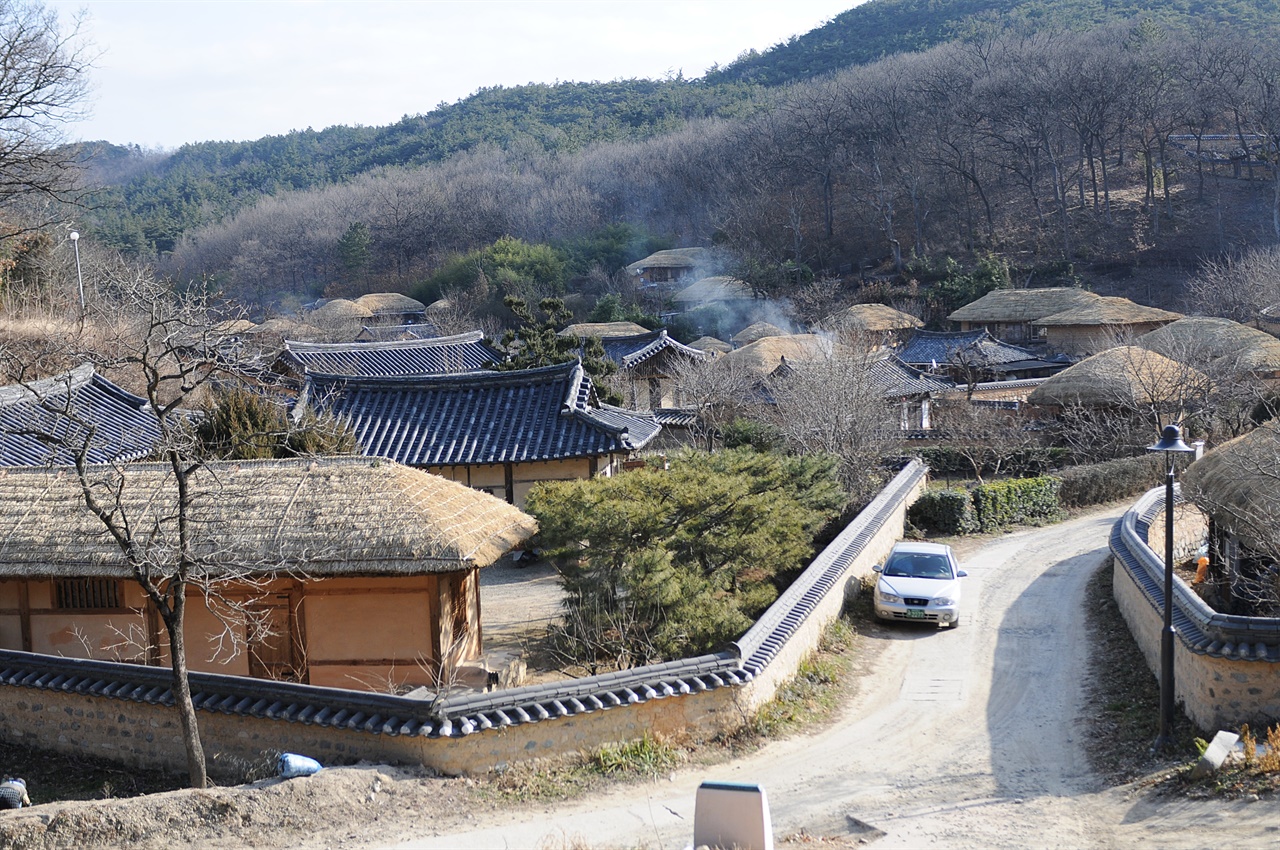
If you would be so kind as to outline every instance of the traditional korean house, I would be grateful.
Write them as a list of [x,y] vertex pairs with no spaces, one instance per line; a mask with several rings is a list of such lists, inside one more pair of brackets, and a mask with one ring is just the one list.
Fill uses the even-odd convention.
[[[215,462],[193,471],[189,539],[199,574],[214,591],[207,597],[196,584],[188,591],[185,635],[190,669],[357,689],[440,685],[440,674],[475,661],[481,650],[479,571],[535,533],[535,520],[506,503],[441,478],[387,460],[347,456],[311,460]],[[154,665],[168,664],[164,628],[102,522],[86,508],[76,471],[62,468],[0,470],[0,648]],[[110,482],[120,514],[149,533],[139,538],[143,553],[163,570],[176,544],[176,485],[167,463],[89,468],[89,480]]]
[[740,348],[768,337],[779,337],[788,335],[784,329],[765,321],[758,321],[748,326],[731,337],[731,342],[735,348]]
[[883,304],[870,303],[854,305],[824,318],[818,325],[819,330],[835,334],[842,342],[859,347],[893,345],[910,336],[913,330],[922,327],[923,323],[916,317]]
[[409,339],[371,343],[312,343],[287,340],[277,370],[299,379],[309,372],[359,377],[375,377],[401,375],[451,374],[483,370],[503,361],[506,355],[486,342],[482,331],[477,330],[466,334],[422,339]]
[[628,273],[637,279],[642,284],[669,284],[685,282],[704,276],[713,264],[712,252],[708,249],[700,247],[691,247],[658,251],[626,267]]
[[42,466],[73,463],[75,459],[66,446],[84,444],[86,460],[91,463],[127,462],[145,457],[153,451],[160,437],[154,414],[149,411],[147,401],[124,390],[96,372],[92,365],[86,364],[61,375],[29,383],[0,387],[0,466]]
[[1219,446],[1191,464],[1180,477],[1183,493],[1208,517],[1209,557],[1209,580],[1200,592],[1222,613],[1262,617],[1280,617],[1280,502],[1275,495],[1277,479],[1280,475],[1280,427],[1274,419],[1247,434]]
[[1033,323],[1040,319],[1077,307],[1086,305],[1101,297],[1085,290],[1069,287],[1035,289],[1002,289],[994,290],[948,315],[948,320],[959,323],[961,331],[985,329],[996,338],[1015,343],[1027,343],[1036,339]]
[[1181,314],[1139,304],[1125,298],[1096,296],[1093,300],[1035,320],[1032,325],[1038,339],[1043,340],[1049,350],[1076,356],[1088,356],[1136,338],[1182,318]]
[[426,306],[415,299],[399,293],[382,292],[363,295],[355,300],[356,305],[370,311],[371,325],[403,325],[425,321]]
[[593,337],[604,339],[610,337],[623,337],[649,333],[649,329],[635,323],[626,321],[616,322],[592,322],[571,324],[559,332],[558,336],[582,339]]
[[1216,317],[1184,317],[1140,337],[1136,341],[1138,345],[1214,375],[1216,379],[1252,377],[1271,385],[1280,384],[1280,340],[1267,333],[1228,319]]
[[633,452],[645,447],[661,430],[652,415],[646,415],[599,403],[590,379],[578,361],[527,370],[423,376],[365,377],[309,373],[301,404],[316,404],[348,420],[365,455],[384,456],[484,491],[515,505],[522,505],[530,488],[539,481],[576,479],[615,473]]
[[[705,361],[706,357],[702,352],[684,345],[671,337],[665,329],[626,335],[610,335],[588,334],[600,338],[607,358],[618,367],[617,378],[621,384],[626,407],[638,411],[655,411],[679,406],[674,380],[683,364]],[[585,328],[590,326],[577,325],[570,327]]]
[[1047,377],[1068,367],[1070,362],[1063,360],[1047,360],[1039,357],[1032,351],[997,340],[984,330],[953,332],[934,332],[918,330],[894,353],[905,363],[917,369],[943,375],[956,382],[969,383]]
[[1028,397],[1028,402],[1054,411],[1067,407],[1130,410],[1155,410],[1179,419],[1186,400],[1205,394],[1208,380],[1203,373],[1154,352],[1134,346],[1119,346],[1092,356],[1045,380]]
[[685,312],[701,307],[719,307],[731,310],[740,310],[748,308],[753,305],[755,300],[749,286],[739,279],[727,276],[713,276],[700,279],[675,293],[671,299],[677,310]]

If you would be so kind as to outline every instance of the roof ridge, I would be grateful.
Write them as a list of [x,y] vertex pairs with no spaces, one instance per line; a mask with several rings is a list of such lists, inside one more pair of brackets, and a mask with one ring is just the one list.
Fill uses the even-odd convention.
[[0,406],[8,406],[29,401],[39,401],[64,391],[69,392],[80,389],[91,383],[96,375],[96,370],[92,363],[85,363],[58,375],[25,383],[20,382],[0,387]]
[[448,374],[411,374],[370,377],[346,375],[319,371],[308,371],[307,381],[322,384],[344,383],[366,387],[389,386],[418,386],[422,387],[466,385],[480,383],[494,385],[529,383],[563,374],[567,377],[578,361],[568,361],[564,363],[521,370],[485,370]]

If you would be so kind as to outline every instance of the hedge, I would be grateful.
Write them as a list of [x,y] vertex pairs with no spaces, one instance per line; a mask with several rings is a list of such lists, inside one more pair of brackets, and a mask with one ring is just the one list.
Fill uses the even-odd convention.
[[1064,507],[1081,507],[1109,502],[1138,495],[1162,483],[1166,475],[1165,458],[1155,453],[1145,455],[1068,468],[1056,475],[1062,481],[1058,497]]
[[974,509],[972,499],[967,491],[955,489],[929,489],[908,508],[907,518],[913,525],[951,535],[972,533],[978,531],[980,527]]
[[1032,478],[1002,480],[976,487],[972,492],[972,499],[981,531],[992,531],[1008,526],[1035,520],[1055,518],[1060,512],[1058,493],[1060,481],[1051,475]]

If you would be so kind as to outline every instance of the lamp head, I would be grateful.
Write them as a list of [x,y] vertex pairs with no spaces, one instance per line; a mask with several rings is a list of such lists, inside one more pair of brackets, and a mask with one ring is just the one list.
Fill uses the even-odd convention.
[[1163,427],[1160,440],[1154,445],[1147,447],[1147,451],[1193,453],[1197,451],[1192,447],[1188,446],[1181,440],[1181,430],[1179,426],[1171,424]]
[[76,231],[71,231],[68,235],[69,239],[74,242],[78,241],[80,234]]

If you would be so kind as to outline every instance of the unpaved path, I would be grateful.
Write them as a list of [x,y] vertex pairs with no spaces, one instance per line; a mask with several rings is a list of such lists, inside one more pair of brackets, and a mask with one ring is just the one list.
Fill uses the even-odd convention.
[[712,769],[677,773],[669,780],[552,807],[488,814],[477,828],[416,839],[397,848],[548,847],[683,847],[691,840],[695,789],[705,779],[762,783],[769,797],[777,836],[802,832],[844,842],[873,841],[876,848],[957,847],[961,848],[1273,846],[1280,837],[1280,814],[1268,804],[1129,800],[1129,789],[1105,789],[1087,765],[1078,727],[1089,650],[1081,609],[1088,580],[1105,560],[1107,535],[1119,511],[1113,509],[1052,527],[1007,534],[966,557],[965,622],[957,631],[901,627],[877,629],[878,659],[839,721],[823,732],[775,743],[750,756]]

